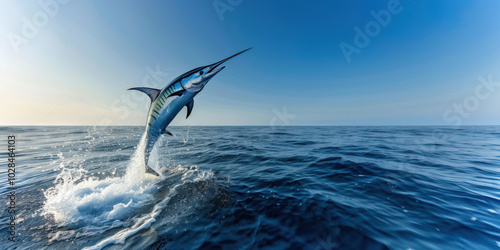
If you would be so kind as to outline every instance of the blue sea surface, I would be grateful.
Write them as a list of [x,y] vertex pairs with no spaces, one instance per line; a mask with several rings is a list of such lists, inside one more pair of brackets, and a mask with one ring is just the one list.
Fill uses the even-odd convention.
[[7,135],[16,135],[17,172],[16,181],[17,230],[19,242],[8,241],[7,187],[7,145],[2,152],[0,173],[2,204],[0,219],[0,245],[6,249],[500,249],[500,126],[466,126],[454,127],[412,126],[354,127],[174,127],[170,129],[174,137],[165,136],[151,155],[151,167],[162,173],[161,179],[145,174],[141,152],[144,127],[0,127],[5,146]]

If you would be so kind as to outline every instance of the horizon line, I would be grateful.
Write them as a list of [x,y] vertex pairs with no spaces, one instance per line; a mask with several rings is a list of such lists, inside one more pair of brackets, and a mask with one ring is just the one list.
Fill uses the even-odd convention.
[[[410,124],[399,125],[391,124],[381,124],[379,125],[375,124],[368,125],[278,125],[274,126],[268,125],[173,125],[168,127],[278,127],[282,128],[287,127],[376,127],[374,126],[383,127],[403,127],[407,126],[436,127],[459,127],[482,126],[500,126],[500,124],[480,124],[474,125],[470,124],[466,125],[436,125],[426,124],[422,125]],[[49,125],[37,124],[35,125],[0,125],[0,127],[142,127],[145,125],[70,125],[66,124],[58,125]]]

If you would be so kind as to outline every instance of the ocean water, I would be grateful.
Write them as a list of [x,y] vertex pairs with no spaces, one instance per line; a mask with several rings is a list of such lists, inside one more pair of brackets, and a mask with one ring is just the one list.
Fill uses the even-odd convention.
[[152,153],[151,166],[162,173],[161,179],[143,174],[141,142],[144,127],[0,127],[6,145],[6,136],[12,134],[16,136],[17,170],[16,190],[17,230],[19,242],[8,241],[6,146],[2,155],[0,173],[2,204],[0,219],[0,243],[2,249],[270,249],[500,249],[500,126],[445,127],[176,127],[170,128],[175,137],[164,137]]

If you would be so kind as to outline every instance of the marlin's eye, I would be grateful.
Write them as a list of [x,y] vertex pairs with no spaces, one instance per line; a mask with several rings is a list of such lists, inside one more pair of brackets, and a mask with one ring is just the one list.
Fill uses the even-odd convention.
[[200,71],[199,74],[202,75],[203,75],[203,71]]

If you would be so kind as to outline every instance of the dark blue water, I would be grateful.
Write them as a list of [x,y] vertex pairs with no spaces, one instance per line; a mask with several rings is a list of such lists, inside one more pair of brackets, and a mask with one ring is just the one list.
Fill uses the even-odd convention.
[[[197,249],[422,249],[500,249],[500,127],[479,126],[475,127],[192,127],[175,127],[171,129],[175,136],[164,139],[154,154],[152,167],[162,172],[162,179],[142,174],[140,144],[143,127],[0,127],[3,139],[9,134],[17,135],[18,171],[17,191],[19,243],[7,241],[7,213],[3,206],[0,221],[0,239],[2,248],[13,249]],[[6,156],[2,153],[1,194],[6,199]]]

